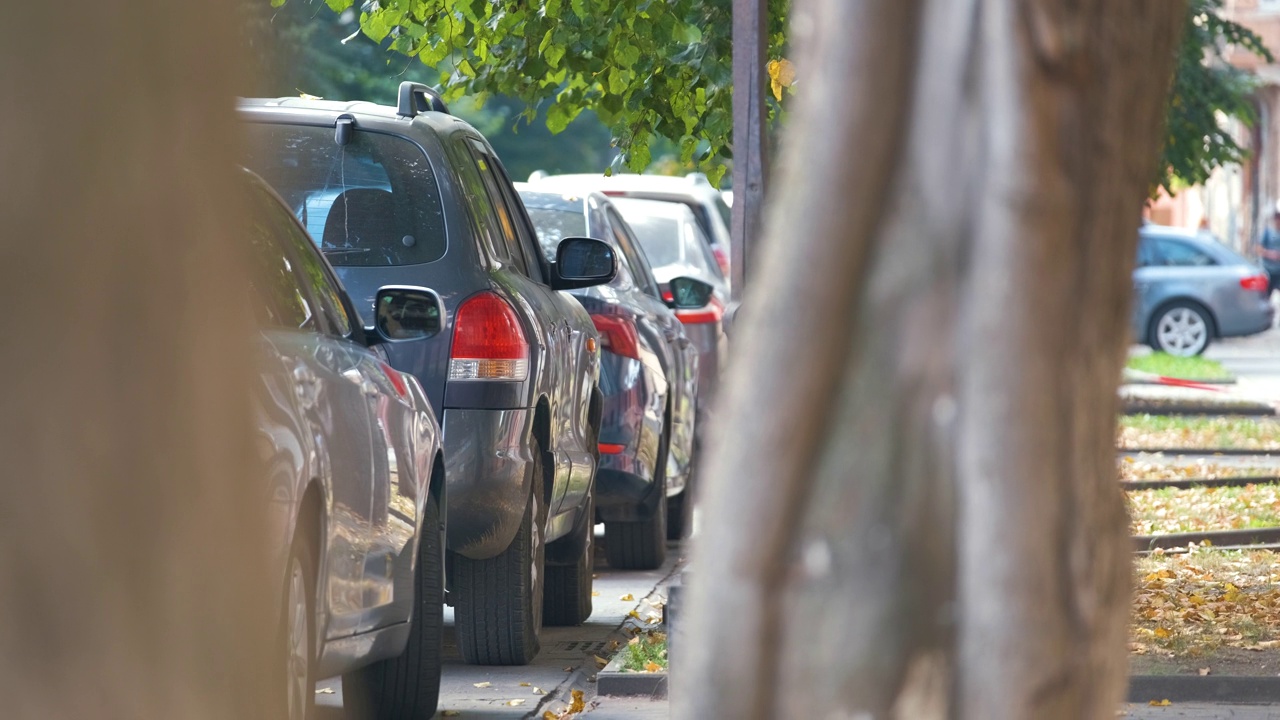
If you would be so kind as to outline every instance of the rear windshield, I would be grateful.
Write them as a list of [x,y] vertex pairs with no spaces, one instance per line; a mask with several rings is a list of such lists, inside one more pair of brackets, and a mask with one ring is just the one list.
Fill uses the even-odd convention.
[[673,218],[649,216],[632,211],[628,213],[622,203],[618,203],[623,212],[624,217],[638,239],[651,266],[656,268],[680,263],[682,259],[682,246],[681,223]]
[[582,211],[571,211],[526,207],[528,214],[535,227],[538,240],[544,254],[549,261],[555,261],[558,247],[561,240],[567,237],[583,237],[587,235],[585,216]]
[[407,139],[357,130],[345,147],[334,142],[334,128],[275,124],[249,123],[247,167],[262,176],[284,199],[334,266],[390,266],[426,263],[439,259],[447,248],[444,218],[436,178],[423,151]]

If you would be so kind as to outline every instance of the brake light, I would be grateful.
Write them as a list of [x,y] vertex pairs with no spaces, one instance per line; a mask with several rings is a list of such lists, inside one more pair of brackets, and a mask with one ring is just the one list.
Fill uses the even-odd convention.
[[468,298],[458,309],[455,316],[449,375],[449,380],[523,380],[527,379],[529,348],[520,321],[511,305],[496,293],[485,291]]
[[713,254],[722,272],[727,279],[730,275],[730,262],[727,253],[721,248],[718,246],[712,249]]
[[639,342],[636,327],[628,317],[617,315],[592,315],[592,320],[601,337],[601,347],[614,354],[639,360],[638,346]]
[[1265,292],[1269,289],[1268,275],[1259,274],[1247,277],[1240,280],[1240,286],[1245,290],[1250,291]]
[[626,191],[610,190],[605,190],[601,192],[606,196],[615,197],[626,197],[627,195]]
[[407,383],[401,374],[384,362],[379,361],[378,364],[401,398],[406,398],[409,393]]
[[675,315],[685,325],[721,323],[724,313],[724,306],[718,299],[713,297],[707,305],[702,308],[685,310],[676,310]]
[[625,446],[620,444],[600,443],[599,442],[598,447],[600,454],[620,454],[625,450]]

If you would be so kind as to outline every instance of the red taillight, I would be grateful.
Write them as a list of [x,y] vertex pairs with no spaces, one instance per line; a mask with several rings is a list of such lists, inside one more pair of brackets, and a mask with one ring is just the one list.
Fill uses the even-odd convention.
[[495,293],[487,291],[468,298],[458,309],[455,316],[449,379],[454,380],[523,380],[527,377],[529,348],[520,321],[510,304]]
[[1268,276],[1264,275],[1255,275],[1244,278],[1240,280],[1240,285],[1244,290],[1262,292],[1267,292],[1269,285]]
[[712,251],[715,258],[722,272],[727,279],[730,275],[730,262],[727,254],[721,247],[715,247]]
[[712,298],[705,307],[694,310],[676,310],[676,317],[685,325],[720,323],[724,314],[724,307],[718,299]]
[[379,362],[379,365],[401,398],[406,398],[409,394],[407,383],[401,374],[384,362]]
[[604,195],[612,197],[626,197],[627,195],[626,191],[610,190],[602,191]]
[[598,445],[600,454],[620,454],[625,450],[625,446],[620,444],[600,443]]
[[635,326],[629,318],[616,315],[592,315],[592,320],[601,337],[601,347],[615,354],[639,360],[638,335]]

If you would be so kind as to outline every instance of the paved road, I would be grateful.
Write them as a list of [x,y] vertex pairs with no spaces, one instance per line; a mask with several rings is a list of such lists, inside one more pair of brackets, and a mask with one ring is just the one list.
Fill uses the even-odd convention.
[[1160,707],[1137,704],[1126,706],[1127,714],[1121,716],[1129,720],[1280,720],[1280,706],[1257,706],[1190,703],[1181,703]]
[[[682,559],[679,544],[670,544],[667,563],[657,571],[614,571],[603,561],[603,552],[597,552],[597,569],[593,587],[600,594],[594,598],[592,616],[584,626],[573,628],[543,628],[542,650],[532,665],[521,667],[482,667],[463,664],[459,657],[452,627],[453,611],[446,607],[445,665],[442,679],[440,709],[436,717],[458,717],[467,720],[515,720],[521,718],[540,718],[544,710],[558,710],[574,688],[585,690],[588,698],[594,695],[591,680],[597,668],[595,657],[609,657],[611,640],[625,640],[624,624],[639,624],[648,617],[659,615],[645,599],[661,599],[665,592],[651,596],[673,575]],[[341,679],[335,678],[317,683],[317,710],[314,720],[343,720]],[[642,619],[637,620],[628,616],[634,609]]]
[[1229,339],[1216,342],[1206,351],[1206,357],[1220,362],[1239,379],[1238,388],[1239,394],[1280,401],[1280,330],[1274,329],[1248,338]]

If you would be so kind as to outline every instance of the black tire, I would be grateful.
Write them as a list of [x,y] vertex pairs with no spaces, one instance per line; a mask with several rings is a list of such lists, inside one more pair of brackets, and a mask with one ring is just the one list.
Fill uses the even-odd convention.
[[628,570],[650,570],[659,568],[665,560],[667,532],[667,504],[665,500],[665,469],[669,439],[665,431],[659,446],[658,458],[655,465],[654,482],[658,498],[653,516],[647,520],[624,522],[607,522],[605,526],[605,537],[606,555],[610,566],[615,569]]
[[545,562],[542,456],[540,448],[535,448],[534,480],[521,525],[510,545],[500,555],[484,560],[474,560],[458,555],[454,563],[455,627],[461,656],[466,663],[481,665],[525,665],[532,661],[539,651],[539,635],[543,613]]
[[691,521],[692,503],[687,501],[693,489],[687,483],[685,488],[678,494],[667,498],[666,536],[668,540],[681,540],[687,537],[691,529]]
[[[284,710],[287,720],[306,720],[314,715],[316,671],[316,573],[315,552],[311,546],[311,541],[300,536],[291,545],[282,597],[282,612],[279,644],[282,652],[279,683],[277,687],[284,686],[286,690]],[[301,689],[292,686],[297,681],[292,660],[291,608],[295,599],[291,595],[294,570],[300,571],[303,589],[305,628],[305,671],[301,674]]]
[[344,703],[349,717],[361,720],[427,720],[435,714],[438,703],[442,665],[443,612],[444,592],[443,557],[439,537],[439,509],[435,497],[427,501],[415,578],[414,608],[408,644],[400,656],[387,659],[343,676]]
[[573,532],[548,546],[544,598],[544,626],[577,626],[583,624],[590,616],[593,610],[592,596],[594,556],[594,489],[589,495],[586,505]]
[[[1196,356],[1202,354],[1209,346],[1216,333],[1215,324],[1211,313],[1198,303],[1180,300],[1163,305],[1152,315],[1147,340],[1148,345],[1157,351],[1180,356]],[[1175,327],[1167,333],[1161,330],[1166,321],[1176,324],[1180,319],[1191,324],[1179,333]]]

